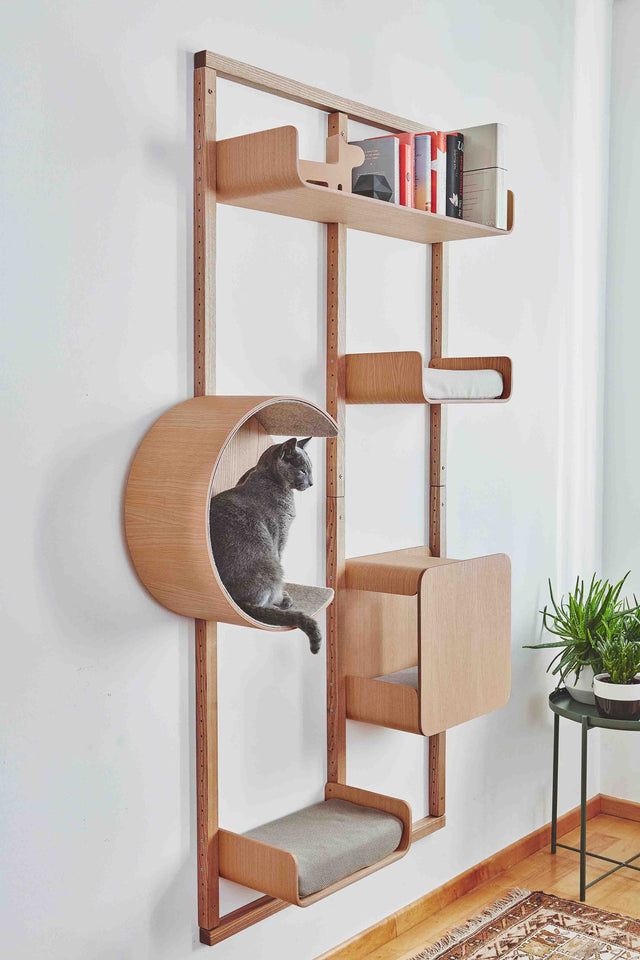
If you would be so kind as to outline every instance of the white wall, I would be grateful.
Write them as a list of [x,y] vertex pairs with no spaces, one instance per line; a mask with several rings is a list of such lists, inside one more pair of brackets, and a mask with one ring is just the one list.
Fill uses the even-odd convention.
[[[638,48],[640,44],[640,6],[632,0],[616,0],[613,7],[612,77],[611,84],[611,144],[606,357],[604,508],[604,568],[608,576],[618,578],[630,569],[629,592],[640,593],[640,483],[640,450],[638,444],[638,411],[640,407],[640,383],[637,370],[637,359],[640,354],[640,328],[638,324],[638,304],[640,300],[640,279],[637,263],[637,238],[634,226],[640,214],[640,199],[634,186],[640,161],[640,72],[638,68]],[[602,733],[602,790],[606,793],[640,802],[640,744],[631,734]]]
[[[134,448],[156,415],[191,392],[191,53],[205,47],[435,125],[448,127],[500,120],[509,126],[510,181],[518,199],[514,237],[452,246],[450,353],[511,353],[516,384],[510,405],[452,409],[449,419],[449,553],[461,557],[505,550],[513,561],[513,696],[508,708],[451,732],[448,744],[448,825],[391,867],[305,911],[289,909],[216,948],[221,958],[312,958],[550,819],[550,726],[544,656],[520,649],[537,635],[547,575],[566,587],[578,564],[599,564],[597,443],[584,452],[577,440],[598,417],[598,360],[588,348],[579,363],[573,350],[585,291],[601,291],[597,248],[576,236],[601,227],[597,206],[578,214],[569,169],[590,185],[604,161],[597,136],[588,138],[593,164],[575,138],[576,117],[585,117],[584,64],[597,80],[591,122],[604,125],[609,4],[598,0],[472,3],[280,3],[117,0],[107,4],[27,0],[4,11],[2,177],[5,340],[3,366],[5,542],[12,546],[3,563],[3,821],[8,827],[2,874],[2,947],[11,958],[162,958],[182,960],[199,950],[196,917],[193,626],[160,608],[141,590],[128,561],[121,530],[122,487]],[[225,207],[219,209],[218,391],[295,393],[322,403],[324,367],[323,227]],[[270,635],[226,626],[220,628],[221,814],[225,826],[242,830],[320,797],[324,778],[324,666],[298,635]],[[425,414],[418,407],[348,411],[348,552],[354,554],[424,541]],[[349,350],[424,347],[428,254],[406,242],[349,235]],[[417,816],[424,812],[424,744],[416,737],[354,724],[349,728],[349,780],[410,798]],[[219,93],[219,136],[295,122],[306,156],[321,156],[325,120],[309,110],[222,82]],[[286,563],[292,576],[323,582],[323,492],[320,484],[302,496]],[[577,803],[577,732],[566,729],[561,808]],[[587,310],[590,335],[600,336],[602,314],[592,303]],[[224,885],[225,908],[245,900],[246,892]],[[598,790],[598,742],[593,743],[592,793]],[[311,449],[322,477],[322,451],[318,440]]]

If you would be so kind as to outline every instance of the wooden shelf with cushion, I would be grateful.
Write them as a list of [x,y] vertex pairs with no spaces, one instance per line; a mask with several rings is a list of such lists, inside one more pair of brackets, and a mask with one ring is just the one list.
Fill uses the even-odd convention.
[[[129,475],[125,498],[125,531],[130,553],[139,577],[150,593],[165,607],[185,616],[274,630],[292,629],[268,625],[249,616],[231,599],[218,575],[211,551],[209,524],[209,503],[212,495],[234,486],[246,470],[255,465],[262,452],[274,442],[271,435],[333,437],[338,433],[335,421],[320,408],[304,400],[287,397],[200,396],[172,407],[152,425],[138,448]],[[295,608],[314,616],[332,601],[334,591],[329,588],[287,583]]]
[[512,387],[512,365],[509,357],[486,357],[434,358],[425,365],[422,354],[416,351],[346,354],[346,403],[353,404],[402,403],[407,404],[424,403],[431,404],[504,402],[510,398]]
[[305,182],[300,175],[297,129],[291,125],[224,140],[218,141],[216,155],[216,185],[218,202],[323,223],[340,223],[354,229],[427,244],[446,241],[508,235],[512,230],[514,201],[513,194],[508,192],[507,229],[503,230],[481,224],[426,212]]
[[346,681],[346,711],[349,718],[428,736],[433,735],[505,705],[510,693],[510,561],[502,554],[460,561],[433,557],[425,546],[351,559],[347,561],[344,630],[341,642],[341,655]]
[[223,829],[219,831],[219,860],[220,876],[292,904],[307,906],[403,856],[411,842],[411,808],[404,801],[340,784],[328,783],[325,788],[325,801],[296,812],[240,835]]

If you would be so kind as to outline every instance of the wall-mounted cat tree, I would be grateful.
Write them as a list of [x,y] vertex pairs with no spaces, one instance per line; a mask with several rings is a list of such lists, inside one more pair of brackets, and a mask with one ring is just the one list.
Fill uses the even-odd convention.
[[[506,235],[513,223],[513,194],[508,194],[508,231],[352,195],[348,173],[359,157],[347,144],[348,118],[391,132],[422,132],[425,126],[208,52],[195,56],[194,103],[194,397],[164,413],[148,431],[135,457],[127,486],[125,512],[127,540],[138,575],[153,596],[172,611],[196,619],[196,709],[199,926],[201,942],[213,945],[292,903],[304,907],[404,855],[412,842],[444,826],[446,729],[504,705],[510,688],[510,580],[508,559],[501,555],[458,561],[444,559],[444,403],[508,400],[511,395],[511,361],[505,357],[443,358],[446,302],[446,241]],[[218,814],[217,621],[271,630],[280,629],[254,620],[233,602],[219,578],[212,556],[208,518],[210,496],[234,485],[272,441],[270,434],[328,437],[326,489],[327,588],[287,584],[296,605],[313,615],[327,606],[327,778],[324,801],[240,835],[220,828]],[[215,241],[217,201],[327,224],[327,413],[308,401],[285,397],[215,397]],[[428,546],[347,560],[344,553],[345,403],[425,403],[429,405]],[[420,352],[346,355],[346,249],[347,227],[431,245],[430,359],[426,369]],[[346,785],[346,725],[347,717],[427,736],[429,814],[415,822],[405,801]],[[297,130],[289,126],[216,142],[216,78],[234,81],[328,113],[327,163],[299,160]],[[221,917],[218,879],[223,877],[253,888],[264,896]]]

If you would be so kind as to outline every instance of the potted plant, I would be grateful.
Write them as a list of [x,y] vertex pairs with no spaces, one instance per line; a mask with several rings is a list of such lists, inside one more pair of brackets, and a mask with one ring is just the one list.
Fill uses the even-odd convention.
[[[611,635],[616,626],[624,617],[629,618],[638,611],[637,603],[634,607],[620,597],[628,572],[619,582],[612,584],[606,579],[597,579],[594,573],[588,588],[578,576],[574,589],[557,603],[549,580],[551,611],[547,604],[541,612],[545,629],[559,639],[553,641],[526,645],[528,649],[555,649],[559,651],[547,668],[554,676],[558,676],[558,685],[564,683],[569,694],[580,702],[593,704],[595,700],[593,689],[594,675],[603,671],[600,649],[602,640]],[[639,632],[640,622],[636,616]]]
[[633,634],[637,635],[638,619],[637,612],[635,616],[625,617],[601,643],[599,648],[604,672],[597,674],[594,680],[594,691],[597,708],[601,716],[621,720],[640,720],[640,644]]

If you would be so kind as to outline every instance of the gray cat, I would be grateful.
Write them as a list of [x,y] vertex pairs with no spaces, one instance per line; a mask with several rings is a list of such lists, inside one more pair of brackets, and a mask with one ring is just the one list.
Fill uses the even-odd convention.
[[219,574],[227,590],[236,603],[253,618],[269,624],[298,627],[308,636],[312,654],[319,651],[322,639],[318,623],[302,611],[291,609],[292,599],[284,588],[281,558],[295,513],[293,490],[305,491],[313,484],[311,462],[304,449],[311,437],[298,441],[294,437],[282,443],[271,446],[262,454],[257,464],[243,475],[236,486],[213,497],[210,506],[210,527],[212,551]]

